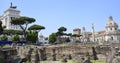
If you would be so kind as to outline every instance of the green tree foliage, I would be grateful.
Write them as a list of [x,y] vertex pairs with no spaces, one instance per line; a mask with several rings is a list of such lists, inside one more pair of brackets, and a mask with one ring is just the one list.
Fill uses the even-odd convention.
[[62,39],[60,38],[62,35],[66,35],[67,34],[63,32],[67,31],[67,28],[66,28],[62,26],[59,28],[58,27],[58,32],[56,33],[57,37],[57,41],[61,42]]
[[0,20],[0,36],[3,32],[2,22]]
[[34,24],[34,25],[31,26],[27,29],[30,30],[37,30],[38,32],[43,29],[45,29],[45,27],[43,26]]
[[70,39],[68,38],[64,41],[69,42],[70,42]]
[[[33,24],[35,25],[30,26],[28,29],[29,31],[30,29],[30,31],[27,36],[29,39],[29,37],[33,36],[34,38],[35,39],[31,42],[35,42],[34,43],[38,40],[38,34],[42,29],[46,29],[45,28],[44,26]],[[31,38],[30,40],[28,39],[28,41],[31,41]],[[31,33],[33,34],[30,34]],[[34,34],[35,34],[35,35],[34,36]]]
[[66,28],[62,26],[63,27],[58,28],[58,31],[56,33],[57,36],[67,35],[67,34],[63,32],[67,30],[67,28]]
[[11,23],[15,24],[16,25],[20,25],[29,24],[36,21],[35,20],[34,18],[26,17],[18,17],[20,18],[16,18],[11,21]]
[[51,33],[53,34],[49,35],[49,40],[48,38],[49,43],[53,43],[56,42],[56,33]]
[[5,35],[4,34],[1,38],[2,41],[7,41],[8,39],[9,38]]
[[[23,31],[24,37],[26,42],[26,33],[28,32],[26,32],[28,24],[35,22],[35,19],[34,18],[26,17],[19,17],[21,18],[16,18],[11,21],[11,23],[15,25],[19,25]],[[23,27],[23,25],[24,25],[24,26]]]
[[15,42],[19,42],[20,40],[20,38],[18,34],[16,34],[13,36],[13,40],[11,41]]
[[4,29],[3,34],[11,35],[12,34],[13,35],[18,34],[19,35],[23,35],[23,31],[21,30],[5,30]]
[[29,43],[36,43],[36,42],[38,39],[38,32],[34,30],[35,31],[29,31],[27,34],[27,38],[26,38]]
[[65,31],[67,31],[67,28],[66,28],[62,26],[62,28],[61,26],[58,30],[58,32],[62,32],[63,33]]
[[71,37],[72,35],[72,33],[69,33],[66,35]]
[[64,33],[57,31],[59,32],[56,32],[57,37],[58,36],[62,36]]

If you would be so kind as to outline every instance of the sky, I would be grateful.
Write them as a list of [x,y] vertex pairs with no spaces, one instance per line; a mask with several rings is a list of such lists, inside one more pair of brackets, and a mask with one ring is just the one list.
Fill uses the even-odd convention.
[[[46,37],[48,37],[51,33],[56,32],[57,32],[58,28],[62,26],[66,27],[67,29],[66,33],[73,33],[73,29],[76,28],[80,28],[85,27],[86,31],[92,32],[92,23],[94,23],[95,32],[96,31],[98,31],[105,30],[105,26],[108,21],[109,16],[112,16],[115,22],[120,26],[120,0],[0,0],[0,15],[2,15],[4,11],[10,7],[10,3],[12,2],[13,4],[13,6],[17,6],[17,9],[21,11],[20,15],[22,16],[26,16],[35,18],[36,20],[37,21],[32,24],[36,24],[40,25],[45,26],[45,30],[41,30],[39,34],[41,34],[45,36]],[[32,25],[31,23],[29,26]]]

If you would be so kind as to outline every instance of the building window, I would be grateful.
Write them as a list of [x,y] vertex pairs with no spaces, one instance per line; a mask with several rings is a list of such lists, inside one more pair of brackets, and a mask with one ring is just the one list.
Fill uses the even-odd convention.
[[114,29],[117,30],[117,28]]
[[112,30],[112,28],[109,29]]
[[96,40],[99,41],[99,39]]
[[113,37],[111,37],[111,40],[113,40]]

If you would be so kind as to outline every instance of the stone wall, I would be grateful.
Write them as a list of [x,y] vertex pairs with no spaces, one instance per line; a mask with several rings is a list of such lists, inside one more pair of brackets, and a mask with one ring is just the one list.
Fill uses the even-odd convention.
[[92,54],[92,48],[90,47],[82,47],[78,45],[79,46],[74,45],[71,45],[67,46],[51,46],[46,48],[46,53],[52,55],[53,53],[52,54],[52,49],[55,49],[57,51],[55,52],[57,55],[61,55],[66,54],[67,55],[68,54],[72,54],[74,56],[75,55],[82,54],[86,54],[88,52],[91,56]]
[[[102,56],[103,57],[107,57],[105,56],[110,50],[111,52],[110,47],[106,46],[96,46],[84,45],[76,44],[78,45],[74,44],[72,45],[59,45],[45,46],[18,46],[16,47],[18,51],[18,55],[22,56],[20,57],[22,58],[26,58],[30,60],[30,61],[34,61],[38,60],[42,61],[47,60],[55,60],[62,59],[64,54],[64,58],[66,56],[69,60],[70,56],[72,59],[76,59],[74,58],[79,59],[77,58],[83,59],[82,57],[86,58],[84,57],[90,57],[90,59],[93,59],[94,55],[93,57],[94,54],[93,53],[92,47],[94,47],[96,52],[99,57],[98,58]],[[40,59],[37,59],[38,58]]]

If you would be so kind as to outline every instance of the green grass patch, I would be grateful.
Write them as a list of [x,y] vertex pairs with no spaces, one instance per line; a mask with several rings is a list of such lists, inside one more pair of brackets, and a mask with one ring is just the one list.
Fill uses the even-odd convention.
[[[40,61],[40,63],[64,63],[66,62],[56,61]],[[67,60],[69,61],[65,63],[77,63],[71,60]]]
[[67,44],[61,44],[61,46],[67,46]]
[[105,63],[105,61],[97,60],[91,60],[91,63]]

